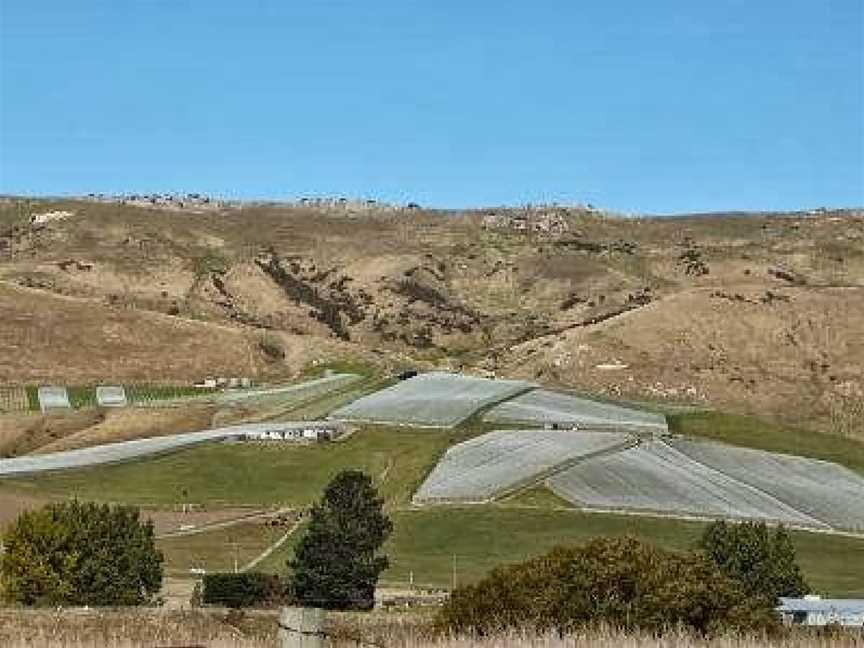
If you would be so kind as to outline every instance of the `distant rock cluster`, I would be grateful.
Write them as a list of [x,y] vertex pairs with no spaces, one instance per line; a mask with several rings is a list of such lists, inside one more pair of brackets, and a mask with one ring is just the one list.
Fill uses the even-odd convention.
[[147,208],[154,208],[178,210],[188,210],[198,212],[212,210],[219,210],[231,207],[239,206],[239,204],[215,199],[200,193],[171,194],[167,193],[141,194],[131,194],[118,196],[90,193],[85,197],[89,200],[97,202],[112,203]]
[[419,204],[412,202],[401,204],[383,202],[372,199],[352,199],[344,197],[304,197],[287,204],[297,206],[328,210],[339,210],[358,213],[369,212],[417,210],[421,208]]
[[486,229],[504,229],[520,232],[529,232],[543,234],[562,234],[569,231],[568,218],[575,216],[594,215],[602,215],[606,213],[590,205],[563,206],[555,204],[543,205],[529,205],[517,209],[507,208],[487,211],[482,218],[482,226]]
[[63,220],[73,215],[73,212],[61,210],[52,210],[44,212],[32,214],[30,218],[30,224],[36,227],[40,227],[52,222]]
[[196,212],[236,209],[246,206],[255,206],[270,205],[299,208],[308,208],[324,211],[339,211],[349,213],[357,213],[413,211],[421,209],[419,204],[412,202],[401,204],[383,202],[372,199],[355,199],[343,197],[305,197],[284,202],[274,201],[227,201],[213,198],[201,193],[174,194],[170,193],[109,195],[98,193],[91,193],[84,197],[89,201],[127,205],[136,207],[165,209],[181,211],[186,210]]

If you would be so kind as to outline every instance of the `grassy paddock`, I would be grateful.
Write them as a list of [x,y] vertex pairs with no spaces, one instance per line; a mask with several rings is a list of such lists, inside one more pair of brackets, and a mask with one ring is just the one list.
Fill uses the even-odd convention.
[[97,407],[96,388],[92,386],[71,386],[67,388],[70,405],[75,409]]
[[557,495],[544,485],[541,484],[525,490],[518,491],[512,495],[499,500],[502,504],[507,505],[549,509],[552,508],[566,508],[570,509],[575,508],[573,504]]
[[274,505],[305,506],[316,500],[330,479],[343,469],[360,469],[371,475],[380,491],[390,504],[405,503],[451,439],[447,433],[377,427],[360,429],[346,440],[330,444],[308,445],[281,443],[206,444],[164,456],[132,463],[90,468],[23,479],[3,480],[0,484],[0,497],[5,489],[32,494],[77,496],[82,499],[108,500],[155,508],[182,503],[184,489],[189,501],[210,507],[243,505],[258,506]]
[[298,406],[289,408],[278,418],[289,420],[311,420],[325,417],[332,412],[344,405],[373,392],[389,387],[394,382],[390,379],[372,376],[364,376],[360,381],[352,383],[344,387],[304,401]]
[[125,389],[127,397],[130,403],[146,403],[154,401],[206,396],[213,394],[217,390],[206,388],[201,388],[185,385],[127,385]]
[[235,558],[239,568],[254,559],[285,533],[286,529],[279,527],[270,527],[258,521],[250,521],[223,528],[187,535],[167,537],[157,541],[158,548],[163,551],[165,558],[164,566],[166,575],[188,575],[191,567],[203,568],[209,571],[233,571]]
[[864,475],[864,443],[827,434],[789,427],[752,417],[712,411],[689,412],[667,416],[670,432],[695,437],[699,437],[762,450],[799,455],[838,463]]
[[[541,554],[560,544],[584,544],[596,537],[630,535],[667,549],[685,551],[695,547],[707,523],[600,513],[587,513],[574,510],[533,508],[497,505],[476,505],[397,511],[393,513],[394,532],[385,549],[391,564],[381,579],[384,583],[406,585],[412,574],[415,584],[437,587],[450,587],[455,569],[456,584],[477,581],[497,566],[522,561]],[[818,592],[838,596],[864,596],[864,540],[802,532],[792,532],[799,561],[811,586]],[[303,530],[271,556],[261,567],[272,571],[282,571]]]

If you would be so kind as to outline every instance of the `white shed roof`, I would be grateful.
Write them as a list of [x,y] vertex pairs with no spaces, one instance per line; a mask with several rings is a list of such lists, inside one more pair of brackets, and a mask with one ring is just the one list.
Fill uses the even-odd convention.
[[811,598],[790,598],[780,597],[781,604],[777,609],[782,612],[826,612],[845,615],[853,615],[864,614],[864,599],[833,599]]

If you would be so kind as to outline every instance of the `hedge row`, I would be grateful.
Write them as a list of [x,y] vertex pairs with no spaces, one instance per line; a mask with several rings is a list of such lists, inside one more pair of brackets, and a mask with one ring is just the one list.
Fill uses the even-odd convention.
[[202,602],[206,605],[217,605],[233,608],[275,606],[287,602],[288,594],[287,586],[278,575],[256,572],[247,572],[243,573],[209,573],[204,576],[203,581]]

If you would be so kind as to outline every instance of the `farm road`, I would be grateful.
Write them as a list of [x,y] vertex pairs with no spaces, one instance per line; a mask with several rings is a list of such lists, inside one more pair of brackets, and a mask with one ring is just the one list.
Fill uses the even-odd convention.
[[204,533],[215,530],[227,528],[255,520],[273,518],[291,512],[293,509],[287,507],[278,509],[274,511],[257,511],[244,515],[201,524],[192,526],[184,526],[161,533],[156,536],[156,539],[162,539],[176,537],[182,537]]
[[298,518],[283,535],[278,538],[273,544],[268,547],[259,555],[245,565],[241,567],[240,571],[245,572],[249,571],[265,560],[282,546],[300,527],[304,521],[302,518]]

